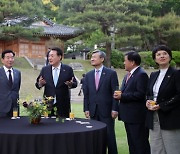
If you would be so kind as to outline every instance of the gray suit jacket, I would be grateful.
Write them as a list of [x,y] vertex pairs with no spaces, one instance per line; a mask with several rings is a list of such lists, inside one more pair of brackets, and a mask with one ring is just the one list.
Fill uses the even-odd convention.
[[9,82],[4,69],[2,66],[0,69],[0,113],[5,114],[9,112],[11,108],[12,107],[17,106],[17,101],[19,98],[19,93],[21,81],[21,75],[20,71],[19,71],[15,69],[13,69],[13,77],[14,75],[13,86],[11,87],[9,86]]

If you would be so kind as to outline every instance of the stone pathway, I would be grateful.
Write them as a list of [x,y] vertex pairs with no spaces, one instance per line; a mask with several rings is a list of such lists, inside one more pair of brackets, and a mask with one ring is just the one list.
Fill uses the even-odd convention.
[[71,103],[83,103],[83,93],[82,91],[81,96],[78,96],[79,91],[80,91],[81,86],[79,83],[78,86],[76,87],[77,88],[71,89]]

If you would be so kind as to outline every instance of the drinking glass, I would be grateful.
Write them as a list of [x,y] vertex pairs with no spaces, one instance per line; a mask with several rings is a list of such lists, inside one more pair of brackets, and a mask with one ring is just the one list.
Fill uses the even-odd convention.
[[16,118],[18,117],[18,108],[14,107],[13,110],[13,117]]
[[74,113],[70,112],[69,117],[71,120],[74,119]]
[[115,93],[118,95],[122,94],[121,93],[121,89],[120,91],[119,86],[116,86],[116,88],[114,92]]
[[153,96],[148,96],[147,98],[150,102],[150,108],[153,108],[154,105],[156,105],[155,97]]

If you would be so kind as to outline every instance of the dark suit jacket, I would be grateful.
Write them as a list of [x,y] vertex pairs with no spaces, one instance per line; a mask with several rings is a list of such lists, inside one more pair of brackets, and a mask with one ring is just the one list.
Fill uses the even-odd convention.
[[20,71],[19,71],[15,69],[13,69],[13,77],[14,75],[13,85],[11,88],[9,85],[9,81],[6,75],[5,71],[3,67],[1,67],[0,70],[0,113],[4,114],[8,113],[11,109],[13,107],[17,107],[17,101],[19,98],[19,93],[21,81],[21,75]]
[[90,111],[90,115],[92,118],[95,114],[97,105],[98,105],[98,111],[100,115],[106,118],[107,117],[111,117],[111,114],[112,110],[117,111],[118,111],[118,101],[117,101],[113,98],[113,94],[116,87],[117,85],[118,87],[118,82],[117,73],[109,68],[103,67],[103,68],[100,79],[99,84],[98,90],[96,90],[95,83],[95,70],[93,70],[89,72],[86,74],[83,88],[84,90],[84,111]]
[[38,81],[40,76],[41,76],[45,79],[46,83],[44,86],[44,96],[49,97],[49,96],[53,96],[53,98],[56,94],[57,106],[58,110],[58,114],[63,117],[69,117],[70,107],[70,91],[68,87],[65,83],[67,81],[68,81],[72,80],[72,76],[74,78],[73,80],[73,84],[71,88],[73,88],[77,87],[77,82],[72,69],[70,66],[63,64],[61,64],[60,77],[59,75],[58,81],[56,87],[55,86],[53,81],[52,70],[52,66],[50,65],[48,65],[42,68],[42,69],[39,76],[38,76],[36,84],[35,84],[38,89],[42,88],[40,86],[39,88]]
[[[160,121],[160,125],[161,129],[168,129],[166,130],[173,129],[180,129],[180,70],[177,70],[171,67],[169,67],[163,80],[160,87],[157,99],[157,104],[161,105],[160,106],[160,110],[158,110],[159,119]],[[153,87],[159,75],[160,71],[155,72],[151,73],[149,82],[148,87],[148,91],[147,95],[149,96],[153,96]],[[153,127],[153,111],[148,111],[147,118],[147,123],[148,127],[152,129]]]
[[127,123],[140,123],[145,122],[146,108],[145,102],[146,90],[148,82],[148,76],[144,70],[140,67],[138,67],[131,76],[128,81],[127,84],[125,83],[127,76],[127,74],[124,78],[121,88],[122,93],[120,102],[119,107],[119,119]]

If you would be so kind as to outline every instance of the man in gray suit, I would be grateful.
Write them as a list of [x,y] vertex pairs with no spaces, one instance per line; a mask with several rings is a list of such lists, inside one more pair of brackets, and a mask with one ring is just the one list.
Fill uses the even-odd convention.
[[18,104],[17,102],[19,98],[19,93],[21,81],[21,72],[13,68],[14,60],[15,53],[13,51],[9,50],[5,50],[2,52],[1,59],[3,65],[4,66],[0,67],[0,117],[8,116],[12,116],[13,110],[14,107],[18,108]]
[[91,64],[96,69],[94,69],[86,74],[83,87],[84,97],[84,110],[86,118],[89,118],[97,120],[106,123],[107,127],[107,138],[108,150],[108,154],[117,154],[117,148],[115,134],[114,128],[115,122],[115,118],[117,117],[118,113],[118,104],[117,100],[114,99],[113,96],[114,91],[118,85],[118,81],[117,74],[115,71],[103,66],[103,63],[105,59],[105,53],[99,50],[95,50],[92,54],[91,60]]

